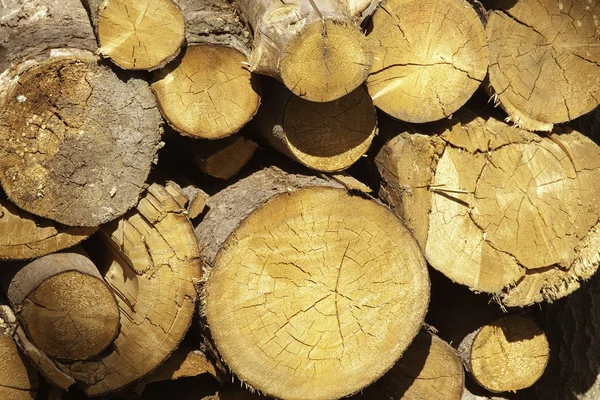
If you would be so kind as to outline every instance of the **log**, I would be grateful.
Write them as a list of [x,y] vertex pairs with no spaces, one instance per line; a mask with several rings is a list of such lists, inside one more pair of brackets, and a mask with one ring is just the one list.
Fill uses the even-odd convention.
[[333,101],[351,92],[364,82],[373,62],[373,54],[359,25],[362,19],[366,17],[362,12],[366,10],[372,10],[370,3],[377,3],[381,1],[361,1],[359,6],[354,2],[341,2],[333,0],[300,0],[293,2],[262,0],[239,0],[235,3],[254,31],[254,44],[250,62],[251,71],[276,78],[295,94],[309,101],[322,102]]
[[421,330],[394,367],[375,383],[369,387],[360,395],[354,396],[352,400],[369,399],[406,400],[439,400],[441,395],[446,400],[461,400],[464,386],[464,372],[462,364],[455,350],[442,339],[426,330]]
[[530,387],[542,376],[548,362],[550,349],[546,335],[532,318],[514,314],[505,316],[481,327],[465,337],[458,347],[458,352],[466,369],[478,384],[487,390],[497,393],[515,391]]
[[15,343],[11,337],[5,334],[0,334],[0,398],[4,399],[19,400],[32,400],[36,399],[38,387],[38,377],[37,372],[20,353]]
[[93,242],[86,242],[86,249],[116,297],[120,313],[120,331],[110,348],[96,357],[86,360],[70,362],[48,359],[35,348],[28,347],[27,355],[33,358],[38,366],[51,382],[66,389],[75,381],[87,396],[97,396],[120,389],[149,373],[166,360],[179,344],[191,323],[197,296],[193,281],[200,278],[199,252],[192,226],[185,214],[184,206],[187,199],[183,194],[172,194],[160,185],[152,183],[136,208],[120,219],[103,226]]
[[154,81],[151,86],[154,92],[163,115],[171,127],[184,135],[199,138],[214,139],[232,135],[241,129],[257,112],[260,100],[257,78],[246,67],[250,53],[251,34],[240,20],[233,6],[225,0],[184,0],[179,2],[185,19],[187,45],[181,58],[155,74]]
[[294,399],[331,399],[353,394],[374,381],[391,368],[418,332],[427,309],[429,294],[429,279],[423,258],[415,241],[403,224],[385,207],[376,202],[349,193],[335,181],[297,174],[289,174],[272,166],[257,172],[222,190],[209,199],[209,211],[196,229],[207,276],[203,285],[202,311],[219,355],[240,380],[251,387],[274,397]]
[[375,61],[366,84],[375,105],[387,114],[404,121],[419,123],[434,121],[450,116],[467,102],[486,76],[489,61],[484,27],[478,14],[467,0],[438,0],[426,3],[418,0],[388,0],[373,14],[373,28],[368,37],[374,52]]
[[50,220],[36,217],[16,207],[0,191],[0,260],[25,260],[43,256],[75,245],[87,238],[96,231],[96,228],[76,227],[68,227],[57,224]]
[[163,67],[177,56],[184,41],[185,26],[181,10],[173,0],[82,0],[88,9],[99,47],[98,52],[102,57],[108,58],[118,66],[124,69],[139,70],[155,70]]
[[26,264],[7,265],[2,274],[2,281],[4,292],[21,325],[34,345],[49,357],[64,360],[84,360],[97,355],[107,348],[115,339],[119,330],[119,310],[114,296],[91,261],[81,249],[75,249],[68,252],[47,255]]
[[409,226],[422,248],[429,263],[452,280],[476,290],[496,294],[506,306],[524,306],[543,301],[551,301],[567,295],[579,287],[579,281],[590,277],[598,268],[600,241],[600,207],[595,199],[599,197],[597,182],[600,177],[600,148],[580,133],[573,131],[542,137],[510,126],[491,117],[483,118],[466,112],[452,120],[430,126],[426,136],[419,132],[417,127],[397,127],[400,134],[388,142],[377,155],[376,162],[383,181],[379,194]]
[[600,0],[578,1],[529,0],[519,1],[496,0],[488,3],[492,8],[486,29],[490,57],[489,80],[491,91],[508,116],[516,125],[530,130],[551,131],[554,124],[566,122],[590,111],[600,104],[600,48],[597,43],[600,36]]
[[190,160],[207,175],[220,179],[227,180],[238,174],[242,169],[252,158],[258,148],[258,144],[254,141],[246,138],[240,135],[235,136],[213,141],[188,140],[183,143],[183,150]]
[[255,119],[255,128],[266,142],[280,152],[308,167],[317,170],[327,172],[339,171],[348,168],[367,152],[376,133],[377,121],[376,111],[368,94],[363,88],[359,88],[347,95],[331,102],[319,103],[311,102],[296,96],[277,82],[271,80],[263,85],[264,103]]
[[119,77],[90,52],[95,50],[93,34],[85,9],[77,0],[44,0],[26,1],[10,1],[0,33],[0,94],[0,183],[10,200],[24,211],[68,225],[93,227],[119,217],[136,204],[160,144],[162,118],[147,83],[139,79]]

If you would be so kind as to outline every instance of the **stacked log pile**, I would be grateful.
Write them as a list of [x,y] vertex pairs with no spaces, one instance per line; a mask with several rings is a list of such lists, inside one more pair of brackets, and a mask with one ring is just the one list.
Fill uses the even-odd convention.
[[352,400],[597,399],[600,392],[597,272],[600,257],[600,0],[251,0],[3,0],[0,9],[0,399],[227,399]]

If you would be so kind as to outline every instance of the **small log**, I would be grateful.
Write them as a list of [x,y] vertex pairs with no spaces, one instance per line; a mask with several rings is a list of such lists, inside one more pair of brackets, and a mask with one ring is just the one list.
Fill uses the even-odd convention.
[[377,118],[374,106],[366,90],[360,87],[349,94],[331,102],[317,103],[308,101],[294,95],[279,83],[271,81],[264,84],[264,103],[256,118],[256,129],[265,140],[278,151],[312,169],[327,172],[339,171],[348,168],[367,152],[376,133],[377,127]]
[[57,224],[50,220],[36,217],[16,207],[0,193],[0,260],[22,260],[31,259],[55,252],[75,245],[87,238],[96,231],[96,228],[74,227],[68,227]]
[[238,174],[242,169],[253,157],[258,147],[257,143],[240,135],[235,136],[213,141],[204,141],[196,140],[183,142],[183,150],[192,162],[206,174],[219,179],[227,180]]
[[531,130],[551,131],[554,124],[565,122],[580,116],[592,110],[600,104],[600,48],[597,43],[600,36],[600,0],[585,1],[523,0],[517,1],[495,0],[488,2],[492,10],[486,28],[490,57],[489,80],[492,91],[497,101],[508,114],[508,118],[518,126]]
[[600,243],[600,206],[596,200],[600,194],[597,183],[600,178],[600,148],[587,138],[575,131],[541,137],[505,124],[491,117],[485,119],[466,112],[449,121],[432,125],[426,135],[418,133],[416,127],[400,128],[394,133],[401,133],[386,144],[375,159],[383,180],[380,195],[411,228],[422,248],[429,263],[452,280],[478,291],[495,293],[506,306],[524,306],[565,296],[579,287],[579,281],[590,277],[598,267]]
[[22,356],[11,336],[0,334],[0,398],[14,400],[32,400],[36,399],[38,387],[38,375],[36,370],[31,366],[26,358]]
[[203,286],[203,314],[219,355],[239,379],[250,386],[274,397],[296,399],[325,399],[342,397],[356,392],[373,382],[391,368],[418,332],[427,309],[429,294],[428,272],[418,246],[404,225],[379,203],[349,193],[335,181],[309,176],[293,174],[271,167],[255,173],[222,190],[209,199],[209,211],[196,228],[207,277]]
[[367,87],[375,105],[388,114],[401,120],[418,123],[434,121],[450,116],[467,102],[486,76],[489,61],[484,27],[478,14],[467,0],[439,0],[427,3],[417,0],[388,0],[374,13],[369,40],[374,51],[375,61],[367,81]]
[[78,0],[37,0],[11,3],[0,31],[0,72],[0,160],[0,183],[10,200],[24,211],[68,225],[93,227],[119,217],[136,204],[160,144],[162,118],[147,83],[139,79],[122,79],[106,66],[99,64],[99,59],[91,53],[95,48],[93,33],[85,10]]
[[[178,346],[191,323],[197,296],[193,281],[200,278],[200,263],[198,257],[198,248],[192,226],[185,214],[184,206],[187,199],[182,193],[172,194],[159,184],[152,184],[136,208],[120,219],[102,227],[93,243],[87,242],[86,249],[116,297],[120,313],[120,331],[110,348],[96,357],[86,360],[70,362],[49,359],[35,347],[28,346],[26,352],[51,381],[61,387],[68,388],[70,379],[76,381],[88,396],[97,396],[120,389],[149,373],[165,361]],[[60,379],[57,383],[53,378]]]
[[359,25],[362,19],[367,16],[362,11],[374,9],[369,5],[380,1],[361,1],[357,8],[356,2],[343,2],[332,0],[300,0],[292,3],[279,1],[275,2],[268,0],[237,0],[236,4],[254,32],[254,49],[250,58],[250,69],[254,72],[273,77],[279,80],[296,95],[310,101],[321,102],[333,101],[351,92],[364,82],[373,62],[373,54]]
[[250,50],[251,35],[237,15],[233,6],[224,0],[180,0],[180,4],[185,18],[187,46],[181,59],[156,73],[152,87],[165,118],[174,129],[184,135],[199,138],[214,139],[232,135],[241,129],[257,112],[260,102],[257,78],[251,74],[247,67]]
[[83,0],[87,7],[93,24],[99,47],[98,53],[102,56],[108,58],[122,69],[141,70],[153,70],[163,67],[178,55],[183,44],[185,27],[182,13],[176,2],[172,0]]
[[528,317],[519,315],[508,315],[483,326],[465,337],[458,347],[458,352],[467,370],[478,384],[487,390],[497,393],[520,390],[531,386],[542,376],[548,362],[550,350],[547,337],[534,320]]
[[352,400],[369,399],[406,400],[438,400],[442,394],[444,400],[461,400],[464,386],[464,372],[462,364],[455,350],[448,344],[437,336],[425,330],[421,330],[394,367],[375,383],[363,391],[362,395],[353,396]]
[[119,330],[119,311],[114,296],[91,261],[87,257],[84,252],[75,250],[63,253],[50,254],[24,265],[7,265],[1,278],[6,296],[21,325],[34,345],[49,357],[64,360],[84,360],[99,354],[113,342]]

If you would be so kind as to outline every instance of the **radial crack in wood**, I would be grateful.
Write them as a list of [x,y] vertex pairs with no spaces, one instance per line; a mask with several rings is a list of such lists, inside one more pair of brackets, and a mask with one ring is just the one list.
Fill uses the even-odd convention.
[[439,135],[427,136],[404,132],[387,143],[377,157],[378,168],[384,180],[380,194],[411,227],[430,264],[454,281],[468,286],[475,290],[501,294],[503,303],[510,306],[524,306],[537,302],[563,297],[577,288],[581,279],[587,279],[597,270],[599,258],[598,254],[600,209],[597,200],[599,195],[596,183],[600,177],[600,148],[587,138],[577,132],[541,137],[509,126],[493,118],[485,119],[464,113],[459,118],[431,127]]
[[490,52],[489,80],[495,96],[512,121],[525,129],[551,131],[553,124],[569,121],[594,109],[600,102],[600,1],[547,0],[491,1],[490,6],[498,9],[491,12],[486,29]]
[[326,399],[343,397],[364,388],[390,369],[418,332],[427,308],[429,293],[428,274],[418,246],[404,225],[386,208],[376,202],[351,195],[336,182],[308,176],[287,174],[274,167],[258,172],[221,191],[209,200],[209,212],[196,229],[206,265],[210,270],[204,289],[204,310],[212,338],[221,357],[238,377],[252,387],[276,397],[291,399]]
[[483,24],[473,7],[465,0],[440,0],[425,2],[417,0],[387,0],[373,15],[373,29],[368,36],[375,54],[375,61],[367,81],[367,88],[376,106],[388,114],[403,121],[420,123],[438,120],[449,116],[465,104],[479,86],[486,75],[489,57]]

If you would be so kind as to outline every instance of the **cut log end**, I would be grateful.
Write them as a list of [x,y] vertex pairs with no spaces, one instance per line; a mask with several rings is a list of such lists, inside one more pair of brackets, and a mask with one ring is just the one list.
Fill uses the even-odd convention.
[[0,335],[0,398],[4,399],[19,400],[33,400],[37,397],[38,383],[38,377],[37,372],[23,357],[19,352],[17,346],[11,337],[4,335]]
[[363,88],[358,88],[351,93],[335,101],[324,103],[315,103],[294,96],[289,100],[283,116],[283,128],[287,147],[292,156],[303,164],[316,170],[330,172],[346,169],[359,159],[368,149],[375,135],[377,122],[376,111],[368,94]]
[[205,310],[212,337],[222,357],[236,375],[252,387],[276,397],[294,399],[322,399],[337,398],[357,392],[384,374],[396,361],[418,332],[428,305],[429,281],[424,262],[416,243],[406,228],[382,205],[349,195],[345,190],[317,187],[302,189],[275,197],[249,215],[228,239],[218,254],[206,283]]
[[99,54],[112,60],[115,64],[124,69],[149,70],[160,68],[177,56],[184,41],[185,24],[179,7],[171,0],[104,0],[97,11],[95,24],[99,45]]
[[[490,58],[489,81],[501,105],[516,124],[526,129],[550,131],[553,124],[565,122],[580,116],[594,109],[600,102],[600,48],[597,43],[600,36],[600,1],[592,0],[564,4],[553,0],[527,0],[516,2],[504,2],[492,1],[491,6],[498,9],[490,13],[486,33],[489,44]],[[515,56],[515,49],[519,49],[519,56]]]
[[188,46],[180,62],[159,72],[156,80],[152,86],[162,112],[169,123],[174,129],[187,136],[210,139],[221,138],[237,132],[256,114],[260,102],[256,79],[244,65],[247,61],[247,57],[234,48],[207,44]]
[[496,392],[514,391],[530,387],[542,376],[549,359],[549,345],[546,336],[532,319],[516,315],[511,315],[495,321],[481,328],[474,338],[469,360],[471,372],[476,382],[489,391]]
[[161,131],[161,118],[150,90],[143,81],[136,79],[122,81],[107,67],[99,65],[96,57],[80,57],[63,56],[48,59],[35,65],[20,75],[18,82],[9,89],[6,102],[0,112],[0,136],[2,140],[0,147],[0,182],[9,198],[19,207],[29,212],[71,226],[96,226],[116,218],[135,205],[159,146]]
[[280,62],[280,72],[283,83],[295,94],[309,101],[320,102],[333,101],[351,92],[364,82],[370,70],[373,60],[373,54],[368,45],[367,40],[358,26],[331,20],[312,22],[290,43]]
[[240,135],[235,135],[230,137],[215,141],[208,142],[204,141],[194,141],[194,143],[188,143],[184,150],[188,155],[194,164],[207,174],[213,177],[226,180],[231,178],[240,172],[245,165],[252,159],[258,147],[257,143]]
[[483,25],[476,12],[466,0],[438,0],[426,3],[416,0],[388,0],[376,12],[373,18],[373,30],[369,36],[375,55],[375,62],[366,83],[375,105],[388,114],[401,120],[418,123],[434,121],[447,117],[464,105],[476,90],[486,75],[488,64],[487,44]]

